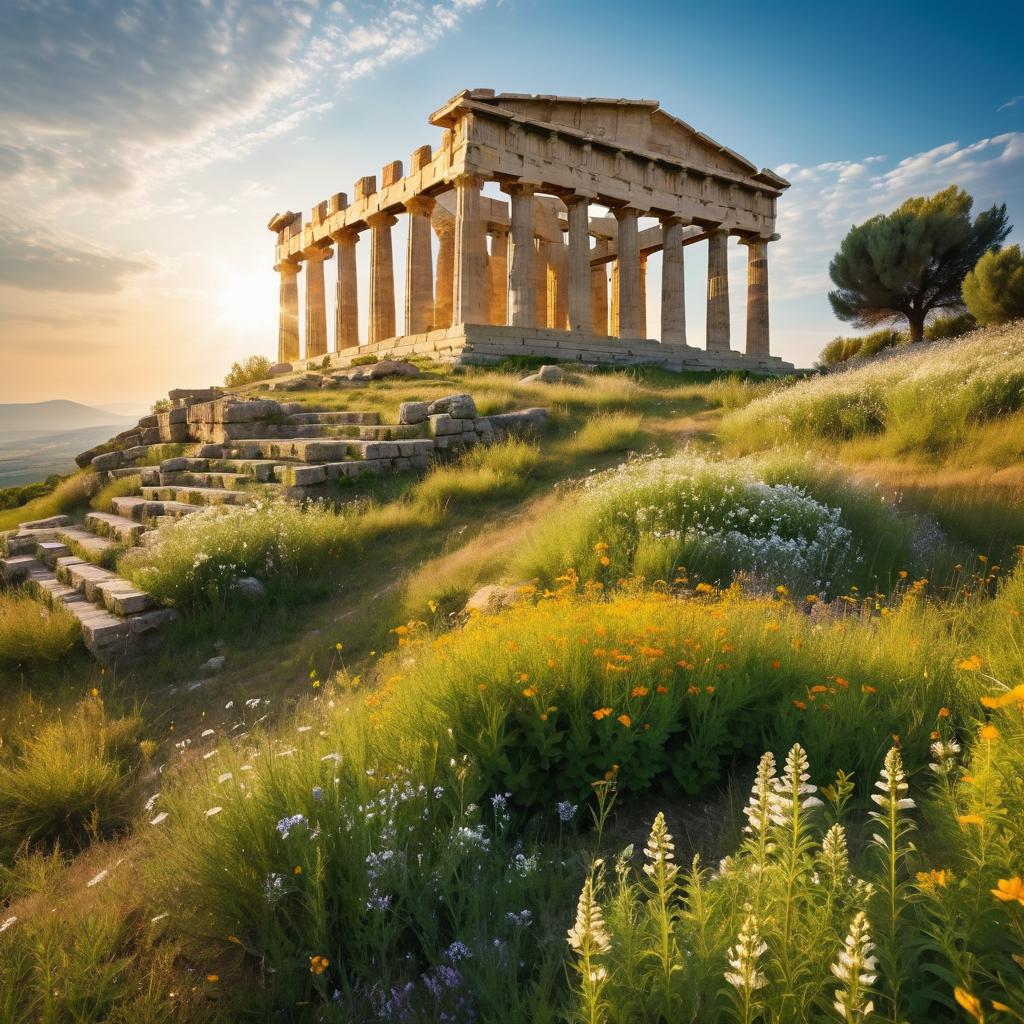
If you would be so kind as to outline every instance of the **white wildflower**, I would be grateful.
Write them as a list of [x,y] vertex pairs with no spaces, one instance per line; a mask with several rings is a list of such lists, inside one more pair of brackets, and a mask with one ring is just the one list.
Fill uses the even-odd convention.
[[896,810],[909,810],[916,806],[912,798],[900,795],[907,792],[908,788],[900,754],[897,748],[892,747],[886,756],[879,780],[874,784],[882,793],[871,795],[871,799],[887,813],[893,804]]
[[594,895],[592,876],[588,876],[584,883],[578,903],[576,921],[574,927],[568,931],[568,941],[571,948],[580,953],[607,953],[611,947],[610,938],[606,930],[601,908]]
[[643,866],[643,870],[649,877],[656,879],[663,877],[667,883],[671,883],[677,875],[678,867],[671,863],[674,858],[674,845],[673,838],[667,829],[664,814],[659,811],[654,821],[644,853],[649,862]]
[[875,970],[877,959],[873,954],[875,947],[870,938],[868,919],[863,911],[859,911],[852,920],[844,945],[840,950],[836,961],[831,966],[831,971],[842,984],[836,993],[834,1007],[841,1018],[849,1024],[866,1019],[874,1011],[873,1002],[865,997],[864,989],[873,985],[877,977]]
[[157,814],[149,823],[153,826],[157,826],[163,823],[168,817],[168,812],[164,811]]
[[748,914],[741,928],[736,945],[727,951],[728,962],[732,970],[724,973],[725,980],[740,992],[748,995],[766,984],[766,977],[758,971],[758,960],[767,949],[767,945],[760,938],[757,928],[757,922],[754,915]]

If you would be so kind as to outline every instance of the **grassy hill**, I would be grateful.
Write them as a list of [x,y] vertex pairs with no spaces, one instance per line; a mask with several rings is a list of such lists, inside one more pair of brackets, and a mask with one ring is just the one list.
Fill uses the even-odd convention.
[[[84,657],[65,621],[15,593],[0,597],[0,1020],[294,1021],[831,1020],[836,1000],[876,1006],[872,1020],[955,1022],[966,1004],[1024,1019],[1022,888],[1024,836],[1024,582],[1014,548],[1024,542],[1018,447],[1024,335],[1010,328],[802,383],[680,378],[657,371],[582,374],[563,383],[521,385],[512,371],[426,367],[422,379],[287,394],[302,405],[394,413],[399,403],[468,390],[484,414],[532,404],[550,408],[548,427],[410,475],[359,478],[328,504],[231,506],[160,527],[159,543],[123,553],[118,569],[182,611],[158,658],[111,675]],[[83,473],[31,514],[106,502]],[[869,993],[832,971],[842,949],[876,959]],[[232,583],[242,573],[266,582],[261,602],[242,600]],[[743,973],[764,983],[745,989],[726,976]],[[226,658],[222,672],[202,667],[213,654]]]

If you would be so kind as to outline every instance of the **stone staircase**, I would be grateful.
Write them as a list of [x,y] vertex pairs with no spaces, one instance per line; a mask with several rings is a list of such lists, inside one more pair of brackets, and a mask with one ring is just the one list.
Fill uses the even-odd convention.
[[130,661],[152,651],[158,642],[159,631],[178,616],[173,609],[160,607],[152,596],[101,564],[123,548],[140,543],[145,526],[119,514],[89,512],[82,526],[75,526],[66,515],[22,524],[17,530],[0,537],[0,577],[8,586],[20,585],[46,604],[63,606],[79,623],[86,648],[101,662],[110,664]]
[[[456,394],[431,402],[403,402],[396,423],[381,423],[378,412],[311,410],[293,403],[225,398],[197,402],[140,422],[139,430],[126,438],[134,446],[102,451],[86,460],[103,480],[138,476],[140,483],[136,494],[112,498],[112,512],[89,511],[79,525],[64,516],[22,524],[17,530],[0,535],[0,577],[7,585],[22,585],[44,602],[63,605],[80,622],[85,646],[106,664],[134,659],[154,649],[161,629],[178,616],[173,609],[160,607],[152,597],[113,571],[117,556],[129,547],[159,544],[161,527],[211,506],[239,506],[262,500],[331,497],[339,481],[368,474],[427,470],[431,460],[481,443],[488,444],[509,433],[540,428],[548,412],[536,408],[480,418],[470,395]],[[192,453],[164,458],[153,466],[170,442]]]

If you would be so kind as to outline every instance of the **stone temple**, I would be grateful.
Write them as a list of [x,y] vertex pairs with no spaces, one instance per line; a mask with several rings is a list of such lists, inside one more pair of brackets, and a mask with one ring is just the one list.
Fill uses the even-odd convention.
[[[275,235],[275,269],[280,275],[279,362],[323,361],[343,366],[357,356],[404,358],[419,355],[450,363],[492,363],[510,355],[540,356],[555,361],[623,365],[654,364],[675,370],[739,369],[765,373],[790,373],[794,367],[769,353],[768,243],[775,240],[776,200],[790,184],[661,109],[657,101],[516,94],[479,89],[461,91],[428,118],[442,132],[439,148],[424,145],[412,152],[407,174],[400,160],[355,183],[352,199],[340,192],[313,207],[309,221],[292,212],[274,215],[268,226]],[[698,243],[707,243],[706,335],[702,348],[687,333],[683,266],[699,254]],[[747,248],[746,320],[742,340],[730,322],[728,259],[730,237]],[[647,319],[648,256],[661,251],[660,326],[654,339]],[[393,230],[402,215],[407,221],[403,311],[397,310]],[[356,258],[356,243],[369,234],[369,306],[360,310],[358,277],[367,266]],[[334,258],[337,269],[332,353],[328,351],[328,311],[325,263]],[[305,278],[304,331],[299,328],[299,273]]]

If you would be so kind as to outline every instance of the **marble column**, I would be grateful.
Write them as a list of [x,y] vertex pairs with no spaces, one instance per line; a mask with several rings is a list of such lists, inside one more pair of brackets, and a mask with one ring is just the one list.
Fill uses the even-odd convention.
[[543,239],[537,239],[534,266],[535,322],[539,328],[546,328],[550,326],[549,319],[549,267],[551,243]]
[[767,240],[754,238],[745,241],[748,251],[747,311],[746,320],[746,355],[751,356],[769,356],[769,322]]
[[[604,262],[591,266],[590,275],[592,322],[592,333],[598,336],[608,336],[608,267]],[[606,243],[598,242],[594,252],[598,252],[603,244],[606,248]]]
[[310,359],[322,357],[327,354],[328,346],[324,262],[331,258],[332,251],[329,247],[325,249],[308,250],[304,252],[306,267],[305,358]]
[[534,190],[532,185],[518,183],[504,187],[510,195],[511,209],[511,224],[508,287],[508,301],[509,323],[515,326],[532,327],[540,325],[536,315],[534,219]]
[[448,329],[452,324],[455,243],[454,220],[435,221],[434,226],[439,242],[435,287],[434,312],[435,327]]
[[728,351],[730,347],[730,320],[728,282],[728,231],[720,229],[709,233],[708,240],[707,309],[706,320],[706,350],[711,351]]
[[648,256],[641,254],[639,262],[640,272],[639,270],[640,298],[639,304],[640,338],[648,338],[647,323],[647,270]]
[[335,349],[339,352],[359,346],[358,296],[356,253],[355,248],[359,238],[358,232],[353,229],[345,229],[332,235],[336,243],[338,259],[335,313]]
[[489,322],[494,325],[505,326],[508,321],[508,300],[509,296],[508,277],[509,231],[502,226],[495,226],[491,232],[491,242],[489,263],[490,275],[490,289]]
[[617,261],[618,267],[617,283],[618,337],[628,339],[642,338],[640,262],[638,235],[638,210],[626,207],[613,210],[618,226]]
[[683,224],[677,217],[666,217],[661,220],[663,241],[662,258],[661,323],[661,342],[667,344],[686,344]]
[[405,333],[409,335],[426,333],[432,328],[434,321],[434,293],[431,228],[431,216],[436,200],[426,196],[417,196],[405,203],[408,214],[408,240],[406,266],[405,311]]
[[275,266],[280,278],[279,297],[280,306],[279,315],[278,361],[284,363],[294,363],[300,356],[299,316],[297,276],[301,265],[283,261]]
[[368,339],[370,344],[395,337],[397,333],[392,238],[391,228],[397,223],[397,217],[381,212],[367,217],[366,222],[371,230],[370,303]]
[[479,175],[463,174],[455,178],[456,200],[455,231],[455,265],[452,318],[454,324],[485,324],[488,316],[486,226],[481,213],[481,190],[483,182]]
[[567,246],[561,242],[552,242],[549,248],[548,304],[548,324],[556,330],[566,330],[568,322],[568,271],[569,255]]
[[610,265],[610,298],[608,332],[609,336],[617,337],[619,333],[619,262],[616,258]]
[[590,254],[589,219],[589,197],[584,195],[574,195],[565,200],[568,212],[568,330],[590,334],[594,332],[594,324]]

